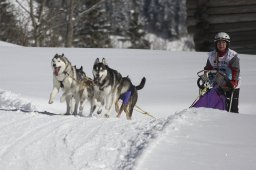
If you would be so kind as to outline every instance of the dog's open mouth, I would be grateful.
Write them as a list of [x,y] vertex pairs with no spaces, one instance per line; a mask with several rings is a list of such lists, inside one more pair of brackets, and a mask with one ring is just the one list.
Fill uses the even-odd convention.
[[94,82],[95,84],[99,84],[101,79],[101,77],[100,76],[96,76],[95,78],[94,76]]
[[60,67],[54,67],[54,73],[57,77],[58,76],[60,69]]

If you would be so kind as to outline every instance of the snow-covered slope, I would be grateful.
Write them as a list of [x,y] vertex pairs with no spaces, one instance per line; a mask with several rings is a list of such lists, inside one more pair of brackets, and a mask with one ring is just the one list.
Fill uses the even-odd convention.
[[[196,85],[196,72],[202,68],[206,61],[206,53],[135,50],[100,49],[82,49],[6,47],[0,47],[1,58],[0,67],[0,169],[7,170],[35,170],[39,169],[58,170],[69,170],[134,169],[249,169],[256,169],[256,138],[254,134],[256,128],[255,97],[252,93],[256,85],[255,76],[256,72],[255,65],[256,56],[240,55],[242,72],[242,83],[240,103],[240,114],[235,114],[209,109],[187,109],[197,96],[198,92]],[[96,57],[105,57],[109,65],[121,72],[124,76],[129,75],[134,84],[138,84],[143,75],[147,78],[146,86],[139,93],[138,105],[157,119],[152,118],[135,111],[132,121],[127,121],[124,115],[119,119],[115,118],[114,112],[109,119],[98,116],[91,118],[84,117],[64,116],[65,104],[59,103],[59,95],[53,105],[47,104],[52,85],[52,71],[50,65],[51,59],[56,53],[64,53],[74,65],[79,66],[83,65],[87,75],[91,77],[92,66]],[[84,115],[89,114],[86,109]]]
[[0,42],[0,47],[19,47],[19,46],[14,44],[1,41]]
[[256,116],[231,114],[217,110],[207,109],[199,108],[201,109],[191,109],[183,111],[173,117],[165,130],[157,140],[153,142],[145,151],[136,168],[138,170],[145,169],[149,170],[162,169],[188,170],[186,169],[201,170],[217,170],[215,169],[224,170],[239,170],[243,169],[248,170],[255,169],[256,165],[256,147],[254,131],[256,128],[255,121],[256,123]]
[[112,118],[108,119],[102,118],[97,119],[93,118],[90,119],[71,116],[67,116],[39,113],[29,113],[1,111],[0,118],[0,135],[0,155],[1,159],[0,169],[21,170],[35,169],[64,170],[90,169],[94,170],[99,169],[130,169],[133,165],[137,157],[145,147],[151,137],[163,128],[166,121],[165,119],[132,121],[127,121],[123,119],[119,120]]

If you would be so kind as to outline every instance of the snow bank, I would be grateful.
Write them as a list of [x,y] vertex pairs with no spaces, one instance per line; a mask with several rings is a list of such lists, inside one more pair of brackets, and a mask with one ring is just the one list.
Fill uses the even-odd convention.
[[255,169],[255,163],[256,159],[255,155],[256,151],[256,146],[255,142],[256,138],[254,134],[256,127],[255,123],[256,117],[251,115],[237,114],[227,112],[215,109],[203,108],[190,108],[192,109],[187,109],[176,114],[169,122],[169,124],[161,134],[143,153],[137,163],[135,170],[139,170],[143,169],[152,170],[160,169],[205,170],[205,169],[212,170],[219,169],[236,170],[247,169],[245,170]]
[[21,46],[17,45],[14,44],[1,41],[0,42],[0,46],[3,47],[19,47]]
[[38,110],[36,106],[34,105],[29,101],[23,98],[22,98],[18,95],[9,91],[7,91],[0,89],[0,109],[5,110],[21,110],[27,112],[32,112]]

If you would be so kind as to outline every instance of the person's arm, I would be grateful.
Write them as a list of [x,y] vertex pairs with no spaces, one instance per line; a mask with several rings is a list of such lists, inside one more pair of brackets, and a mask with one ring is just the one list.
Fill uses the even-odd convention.
[[231,59],[229,63],[229,68],[231,69],[232,73],[232,80],[229,82],[232,84],[233,88],[236,88],[237,87],[240,73],[240,64],[238,56],[237,55]]
[[204,70],[213,70],[213,68],[208,58],[205,68],[204,66]]

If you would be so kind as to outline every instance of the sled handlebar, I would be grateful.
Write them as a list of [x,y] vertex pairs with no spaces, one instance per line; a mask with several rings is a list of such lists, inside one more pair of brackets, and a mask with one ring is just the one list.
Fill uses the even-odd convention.
[[[216,74],[217,72],[217,70],[202,70],[198,72],[197,73],[198,77],[202,77],[202,75],[205,74],[208,76],[209,73]],[[203,73],[203,74],[202,74],[202,73]]]
[[217,74],[217,70],[202,70],[197,73],[198,77],[199,77],[197,81],[197,85],[199,88],[200,89],[204,89],[206,86],[206,88],[210,88],[211,84],[208,82],[210,82],[209,78],[209,74],[213,74],[215,75]]
[[[226,75],[226,74],[220,71],[214,70],[202,70],[197,73],[198,77],[197,84],[200,89],[208,88],[214,85],[214,83],[216,84],[223,89],[230,89],[228,88],[232,87],[230,81]],[[215,77],[212,77],[213,76]]]

